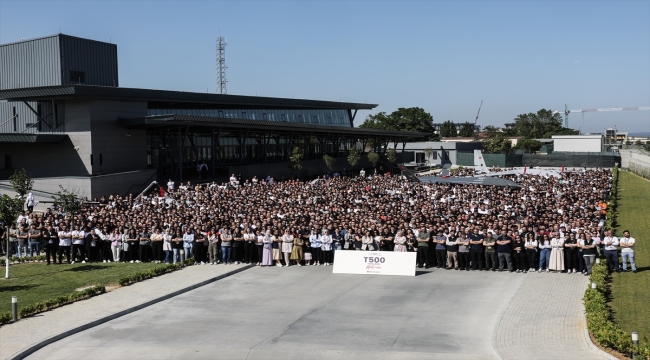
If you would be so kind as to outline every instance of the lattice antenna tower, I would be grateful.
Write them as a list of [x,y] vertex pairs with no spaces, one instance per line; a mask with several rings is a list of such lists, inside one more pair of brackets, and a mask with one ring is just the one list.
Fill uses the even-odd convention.
[[224,37],[220,36],[217,39],[217,43],[216,47],[217,51],[217,75],[218,79],[217,84],[217,91],[221,94],[227,94],[227,90],[226,85],[228,81],[226,78],[226,71],[227,67],[225,61],[225,48],[227,44],[227,41]]

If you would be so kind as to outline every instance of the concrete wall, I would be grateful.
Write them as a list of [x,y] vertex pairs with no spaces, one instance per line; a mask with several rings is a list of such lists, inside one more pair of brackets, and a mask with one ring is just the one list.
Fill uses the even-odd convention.
[[620,150],[621,160],[621,167],[626,168],[630,171],[638,175],[646,178],[650,178],[650,154],[646,152],[638,150]]
[[554,141],[554,152],[599,152],[603,151],[603,140],[602,136],[596,135],[565,135],[557,136],[551,136]]
[[[92,100],[89,105],[92,132],[91,137],[93,161],[92,174],[107,174],[118,172],[141,170],[147,168],[146,137],[146,130],[125,129],[116,120],[120,118],[126,118],[143,117],[147,115],[147,102]],[[101,165],[99,160],[100,154],[102,158]]]
[[[59,143],[0,143],[0,168],[5,169],[5,155],[10,154],[12,158],[12,169],[18,169],[25,168],[28,174],[33,178],[40,177],[65,176],[84,176],[88,174],[85,166],[70,139],[66,139]],[[5,172],[3,171],[0,178],[5,179],[14,172],[11,168]]]
[[[85,170],[84,175],[92,174],[92,170],[90,156],[92,153],[91,139],[90,110],[90,101],[86,100],[66,100],[65,105],[65,129],[74,147],[78,147],[77,156],[84,166]],[[65,175],[83,175],[70,173]]]

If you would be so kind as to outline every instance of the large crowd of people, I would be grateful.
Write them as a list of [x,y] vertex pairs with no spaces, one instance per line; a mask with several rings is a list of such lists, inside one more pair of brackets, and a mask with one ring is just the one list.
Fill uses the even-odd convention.
[[[233,176],[228,183],[181,184],[177,187],[171,179],[165,191],[136,196],[112,196],[88,203],[75,215],[53,206],[40,214],[24,212],[3,237],[9,241],[13,253],[22,256],[45,251],[47,263],[102,262],[147,262],[174,263],[180,261],[181,254],[199,264],[247,263],[262,266],[328,266],[333,264],[336,251],[390,251],[417,252],[417,268],[433,267],[457,270],[528,272],[539,271],[589,274],[596,255],[604,251],[612,271],[619,271],[619,248],[635,273],[634,240],[627,231],[620,239],[604,229],[606,210],[612,182],[612,172],[603,168],[564,173],[560,179],[526,175],[507,177],[522,186],[515,188],[454,184],[433,184],[410,182],[399,176],[381,175],[325,178],[312,181],[241,180]],[[627,261],[623,261],[623,270],[627,271]]]

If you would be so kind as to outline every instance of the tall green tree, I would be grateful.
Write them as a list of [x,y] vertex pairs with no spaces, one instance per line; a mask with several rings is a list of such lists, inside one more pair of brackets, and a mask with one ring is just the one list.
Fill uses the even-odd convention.
[[409,108],[399,108],[390,114],[383,112],[368,116],[364,122],[358,127],[363,128],[368,128],[388,130],[399,131],[422,132],[430,134],[429,137],[433,137],[433,117],[423,109],[418,107],[413,107]]
[[455,124],[452,121],[448,120],[441,125],[440,133],[441,137],[445,138],[448,137],[457,137],[457,132]]
[[523,150],[528,153],[534,153],[540,150],[542,146],[542,143],[538,140],[522,138],[523,139],[519,139],[517,143],[514,147],[514,149],[518,149]]
[[67,215],[74,215],[80,212],[81,208],[81,196],[75,191],[70,191],[66,189],[59,185],[60,190],[52,197],[56,205],[61,206]]
[[369,152],[367,155],[368,160],[372,163],[373,168],[375,168],[377,163],[379,160],[379,156],[377,153],[373,152]]
[[29,176],[24,168],[20,169],[20,170],[16,169],[13,174],[9,178],[11,184],[13,188],[18,194],[20,198],[24,199],[28,193],[32,190],[33,184],[33,180]]
[[289,156],[289,164],[288,166],[290,170],[295,171],[299,171],[302,167],[301,162],[303,158],[304,155],[302,149],[297,146],[293,148],[292,152]]
[[472,124],[468,122],[464,123],[459,134],[460,137],[472,137],[474,134],[474,129],[473,124]]
[[[20,211],[23,210],[23,198],[12,198],[5,194],[0,197],[0,221],[4,222],[5,228],[3,233],[8,234],[9,226],[16,223]],[[9,256],[7,256],[6,261],[6,271],[5,278],[10,278]],[[7,249],[5,249],[6,253],[10,255],[9,241],[6,241]]]
[[503,133],[498,133],[486,142],[486,146],[489,152],[495,154],[508,154],[512,152],[512,144],[511,140],[507,138]]
[[521,136],[521,137],[534,139],[539,138],[551,138],[552,135],[558,135],[562,134],[566,135],[579,133],[575,130],[566,128],[562,126],[563,120],[561,114],[548,109],[539,109],[536,113],[520,114],[514,119],[515,124],[511,132],[513,136]]

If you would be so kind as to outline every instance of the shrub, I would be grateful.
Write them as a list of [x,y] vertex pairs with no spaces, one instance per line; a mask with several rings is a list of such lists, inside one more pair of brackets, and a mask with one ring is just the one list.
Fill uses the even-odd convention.
[[[121,278],[118,282],[120,286],[125,286],[154,277],[170,272],[177,270],[182,268],[181,264],[177,263],[178,264],[169,264],[151,269],[151,270],[139,272],[125,277]],[[186,265],[192,264],[194,262],[193,258],[184,260]]]
[[[19,318],[23,318],[29,316],[65,305],[77,301],[89,298],[106,292],[105,286],[94,286],[79,292],[72,293],[66,296],[60,296],[56,298],[43,301],[21,307],[18,312]],[[0,325],[9,322],[11,319],[11,315],[8,313],[0,315]],[[8,316],[8,321],[4,321]]]
[[10,312],[6,312],[1,314],[0,315],[0,325],[3,325],[7,323],[11,322],[12,318],[12,314]]

